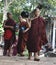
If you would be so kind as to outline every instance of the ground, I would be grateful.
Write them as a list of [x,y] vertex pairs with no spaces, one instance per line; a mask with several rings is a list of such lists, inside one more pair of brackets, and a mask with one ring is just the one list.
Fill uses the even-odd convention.
[[40,61],[39,62],[35,61],[34,62],[32,58],[32,60],[28,60],[27,57],[17,57],[19,56],[12,57],[8,57],[0,56],[0,65],[56,65],[56,58],[52,57],[54,58],[48,57],[44,57],[40,58]]
[[39,61],[34,61],[32,56],[32,59],[30,60],[26,59],[29,58],[27,56],[23,57],[17,56],[13,56],[9,57],[1,55],[3,54],[3,49],[0,48],[0,65],[56,65],[56,57],[43,57],[45,56],[41,57],[40,56],[40,61],[38,62]]

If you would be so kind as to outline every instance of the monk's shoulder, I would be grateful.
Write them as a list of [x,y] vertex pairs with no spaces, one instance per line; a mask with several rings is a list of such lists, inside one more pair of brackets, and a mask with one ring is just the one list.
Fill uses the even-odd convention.
[[44,17],[40,16],[39,18],[43,20],[44,20]]

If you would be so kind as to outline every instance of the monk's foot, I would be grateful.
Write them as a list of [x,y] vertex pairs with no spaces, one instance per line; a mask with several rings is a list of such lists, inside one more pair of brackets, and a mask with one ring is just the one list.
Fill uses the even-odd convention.
[[9,57],[10,57],[10,54],[6,55]]
[[40,61],[40,59],[35,58],[34,61]]
[[31,60],[30,56],[29,58],[28,56],[28,60]]
[[24,54],[20,54],[20,56],[26,56]]

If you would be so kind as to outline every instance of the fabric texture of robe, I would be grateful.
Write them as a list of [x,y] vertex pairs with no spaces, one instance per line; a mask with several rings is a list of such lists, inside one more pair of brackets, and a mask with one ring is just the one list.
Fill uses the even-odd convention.
[[4,54],[6,55],[7,50],[9,49],[11,45],[15,42],[16,38],[15,32],[15,26],[16,24],[13,19],[7,19],[5,23],[6,26],[13,26],[14,28],[12,29],[4,27],[4,44],[5,42],[4,47]]
[[28,37],[28,32],[24,33],[22,32],[24,31],[20,29],[22,28],[23,26],[26,30],[28,27],[28,23],[23,21],[23,22],[20,23],[19,28],[20,30],[19,30],[18,43],[17,47],[18,46],[17,48],[19,54],[20,53],[24,51],[25,49],[26,44]]
[[42,45],[46,44],[48,41],[47,40],[45,27],[45,22],[43,18],[39,16],[39,17],[32,20],[31,23],[31,27],[29,31],[28,41],[27,44],[27,48],[29,52],[35,52],[40,51]]

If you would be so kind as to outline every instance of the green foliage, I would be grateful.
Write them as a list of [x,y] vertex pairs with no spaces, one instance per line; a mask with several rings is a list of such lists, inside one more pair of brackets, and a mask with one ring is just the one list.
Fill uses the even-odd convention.
[[0,8],[1,6],[2,8],[4,3],[0,1]]
[[[16,20],[16,22],[18,22],[18,18],[21,12],[21,11],[25,10],[31,12],[32,12],[33,9],[37,7],[39,3],[43,5],[42,14],[40,14],[44,16],[44,13],[47,12],[47,13],[53,15],[51,14],[56,15],[56,0],[11,0],[7,0],[9,5],[7,11],[12,12],[14,20]],[[2,2],[0,2],[0,23],[2,22],[3,16],[3,9],[5,1],[6,0],[2,0]],[[9,4],[10,1],[13,2]],[[52,13],[49,11],[52,10]],[[29,4],[30,2],[30,6]],[[28,4],[28,5],[27,6],[27,4]],[[0,25],[1,25],[2,24],[0,24]]]
[[50,5],[54,7],[56,6],[56,0],[48,0],[48,3],[52,4]]
[[3,16],[3,12],[2,14],[3,10],[2,12],[4,4],[4,3],[0,1],[0,23],[2,23]]
[[[21,11],[25,10],[30,12],[36,7],[37,7],[39,3],[43,5],[42,16],[46,11],[49,12],[51,8],[53,11],[56,5],[56,0],[20,0],[22,1],[18,0],[11,0],[11,2],[13,2],[9,5],[8,9],[8,11],[12,12],[14,20],[15,19],[18,23],[18,16],[20,15]],[[0,3],[0,9],[3,9],[4,4],[4,0],[1,2]],[[0,18],[1,16],[0,20],[1,22],[2,18],[2,15],[0,13]],[[31,3],[31,5],[30,6],[26,4],[28,4]],[[8,3],[8,5],[10,1],[10,0],[7,1],[9,1]],[[52,13],[55,13],[56,14],[55,12]]]
[[14,0],[10,5],[9,7],[9,11],[12,12],[13,16],[16,21],[17,22],[18,22],[18,18],[21,12],[25,6],[26,0],[20,0],[22,1],[18,0]]
[[0,23],[2,23],[3,15],[3,13],[0,13]]

